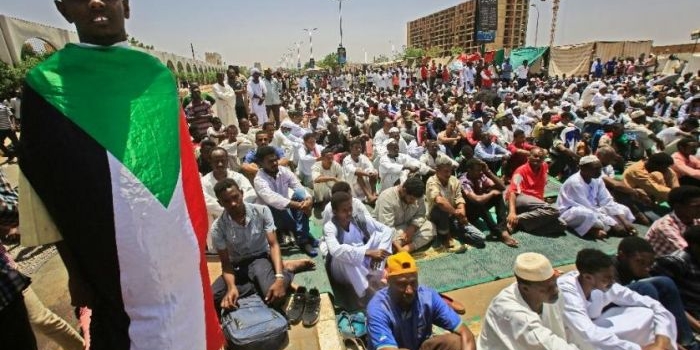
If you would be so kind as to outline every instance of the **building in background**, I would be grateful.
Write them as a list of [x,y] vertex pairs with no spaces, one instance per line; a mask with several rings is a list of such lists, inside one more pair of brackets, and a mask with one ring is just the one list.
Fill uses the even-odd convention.
[[209,63],[210,64],[219,66],[223,65],[223,62],[221,54],[213,52],[205,52],[205,62]]
[[[477,0],[470,0],[465,2],[412,21],[407,23],[407,46],[427,50],[433,47],[439,48],[441,52],[440,56],[446,56],[451,54],[452,48],[459,48],[468,52],[473,52],[480,49],[480,43],[475,41],[475,31],[477,16]],[[497,0],[498,21],[495,39],[493,43],[487,43],[485,47],[487,51],[503,48],[508,49],[516,48],[524,45],[526,36],[529,6],[529,0]]]

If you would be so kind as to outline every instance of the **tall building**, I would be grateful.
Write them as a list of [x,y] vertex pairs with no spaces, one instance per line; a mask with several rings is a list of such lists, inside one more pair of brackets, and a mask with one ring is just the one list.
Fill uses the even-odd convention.
[[217,65],[223,65],[223,62],[222,57],[219,53],[211,52],[205,52],[205,61],[210,64]]
[[[469,0],[460,4],[434,13],[407,23],[407,46],[425,49],[436,47],[441,50],[441,55],[449,55],[452,47],[457,47],[472,53],[480,49],[480,44],[475,41],[475,28],[477,17],[477,0]],[[496,35],[494,43],[487,43],[485,47],[487,51],[502,48],[511,49],[525,45],[526,31],[529,12],[529,0],[498,0],[497,6],[498,12],[498,19]]]

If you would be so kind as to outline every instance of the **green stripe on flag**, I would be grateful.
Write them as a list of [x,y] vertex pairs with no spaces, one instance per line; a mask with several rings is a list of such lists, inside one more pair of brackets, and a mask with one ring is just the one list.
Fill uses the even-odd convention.
[[92,137],[110,153],[124,164],[164,206],[168,206],[177,183],[180,166],[179,141],[179,106],[175,80],[170,71],[155,58],[143,52],[121,47],[91,48],[68,44],[65,48],[57,52],[29,73],[26,80],[29,85],[68,118]]

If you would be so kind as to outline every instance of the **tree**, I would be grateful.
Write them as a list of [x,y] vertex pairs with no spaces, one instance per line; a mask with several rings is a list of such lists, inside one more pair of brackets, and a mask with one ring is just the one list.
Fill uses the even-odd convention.
[[319,68],[330,69],[334,70],[340,66],[338,63],[338,57],[336,52],[332,52],[324,57],[321,61],[317,62],[316,64]]
[[406,47],[403,52],[403,58],[404,60],[421,58],[425,56],[425,52],[426,51],[421,48],[410,47]]
[[429,48],[428,48],[425,53],[426,56],[432,58],[438,57],[441,56],[443,50],[438,47],[434,46]]
[[20,88],[28,71],[29,71],[51,55],[51,53],[39,54],[33,53],[35,54],[27,55],[20,63],[13,67],[1,61],[0,62],[0,100],[3,100],[9,96],[11,92],[15,91]]
[[383,54],[380,54],[378,57],[374,58],[374,63],[385,63],[390,61],[389,57]]
[[450,48],[450,52],[452,56],[457,56],[461,54],[464,50],[463,48],[455,46],[455,47]]

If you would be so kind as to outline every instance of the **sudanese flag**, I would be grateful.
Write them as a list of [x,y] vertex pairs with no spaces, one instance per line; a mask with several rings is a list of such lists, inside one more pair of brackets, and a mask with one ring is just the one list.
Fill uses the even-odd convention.
[[69,44],[28,73],[23,98],[23,123],[20,168],[32,190],[42,202],[95,296],[93,313],[100,322],[95,327],[107,328],[113,349],[152,349],[215,350],[223,346],[223,336],[215,314],[203,250],[208,223],[199,177],[183,112],[179,106],[176,83],[170,71],[155,58],[143,52],[123,47],[91,47]]

